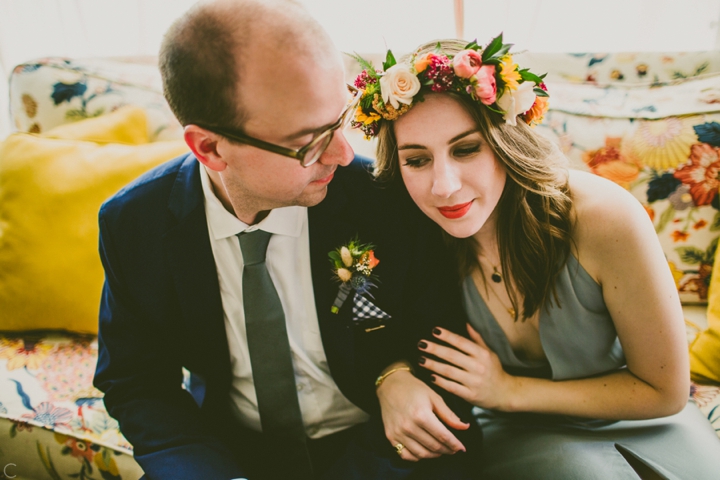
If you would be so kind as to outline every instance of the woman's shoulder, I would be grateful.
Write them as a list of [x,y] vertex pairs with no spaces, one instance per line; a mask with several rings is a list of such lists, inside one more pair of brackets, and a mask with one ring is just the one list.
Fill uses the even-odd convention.
[[[589,224],[587,228],[610,228],[614,225],[621,229],[626,227],[625,221],[634,222],[638,220],[638,216],[649,219],[648,215],[638,200],[628,191],[611,181],[591,173],[577,170],[570,170],[569,177],[569,188],[573,201],[573,207],[575,219],[578,225]],[[613,225],[597,225],[604,222],[611,222]]]
[[629,192],[613,182],[588,172],[571,170],[569,176],[569,188],[573,201],[573,213],[574,221],[573,236],[575,252],[583,265],[594,277],[598,277],[603,267],[608,265],[607,261],[615,257],[618,249],[626,249],[631,245],[640,245],[644,243],[657,240],[652,222],[640,202]]

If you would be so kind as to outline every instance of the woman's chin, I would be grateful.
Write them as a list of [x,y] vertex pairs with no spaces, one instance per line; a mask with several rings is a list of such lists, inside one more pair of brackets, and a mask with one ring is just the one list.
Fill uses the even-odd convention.
[[441,217],[433,219],[447,234],[455,238],[461,239],[470,237],[477,233],[482,225],[477,225],[476,222],[472,222],[465,220],[452,220]]

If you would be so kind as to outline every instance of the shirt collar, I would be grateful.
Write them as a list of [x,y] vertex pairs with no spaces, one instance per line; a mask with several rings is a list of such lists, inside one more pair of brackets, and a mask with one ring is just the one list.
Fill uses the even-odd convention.
[[271,210],[267,217],[257,224],[249,225],[241,221],[233,214],[228,212],[214,193],[211,181],[204,165],[200,165],[200,172],[202,188],[205,200],[205,207],[211,236],[216,240],[234,236],[244,231],[262,230],[272,234],[299,237],[301,233],[303,220],[306,216],[307,207],[295,206],[282,207]]

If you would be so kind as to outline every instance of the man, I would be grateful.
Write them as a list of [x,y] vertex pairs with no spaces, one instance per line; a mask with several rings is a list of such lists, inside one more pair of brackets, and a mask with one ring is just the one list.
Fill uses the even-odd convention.
[[[151,480],[207,479],[407,478],[415,464],[401,461],[383,434],[373,383],[386,367],[414,352],[402,348],[408,318],[440,312],[441,302],[429,309],[413,303],[422,290],[403,287],[414,269],[410,256],[416,251],[396,239],[398,235],[415,235],[417,217],[398,218],[393,193],[377,191],[362,160],[353,161],[353,153],[340,128],[352,116],[352,98],[344,83],[342,61],[326,34],[300,6],[289,1],[227,0],[199,4],[173,25],[165,39],[159,57],[166,98],[185,130],[185,139],[192,152],[146,174],[105,203],[100,212],[100,252],[107,276],[100,311],[100,349],[95,385],[106,393],[105,404],[135,448],[135,457]],[[328,253],[355,238],[375,244],[382,284],[371,292],[378,311],[368,319],[355,311],[352,293],[337,315],[330,312],[340,284],[333,281]],[[450,425],[463,426],[443,403],[438,413]],[[463,447],[453,436],[436,453],[453,453]],[[187,390],[181,388],[183,367],[191,373]]]

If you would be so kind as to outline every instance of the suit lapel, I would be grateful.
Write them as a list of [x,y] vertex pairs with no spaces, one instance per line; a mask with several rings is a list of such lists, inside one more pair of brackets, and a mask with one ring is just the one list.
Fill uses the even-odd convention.
[[224,323],[222,303],[215,264],[208,233],[198,161],[190,154],[181,166],[170,196],[168,207],[177,220],[177,224],[166,232],[163,240],[166,254],[166,265],[173,278],[184,326],[187,333],[183,338],[192,339],[184,348],[193,354],[184,356],[192,363],[185,367],[219,375],[223,381],[230,381],[231,375],[229,350]]
[[319,325],[326,357],[333,377],[344,392],[354,387],[348,380],[352,377],[352,369],[354,356],[351,323],[351,303],[350,298],[337,315],[330,312],[340,284],[334,281],[328,253],[356,236],[357,232],[353,230],[352,219],[344,218],[340,213],[347,202],[347,197],[340,185],[330,184],[326,198],[318,205],[308,209],[311,265],[314,295]]

